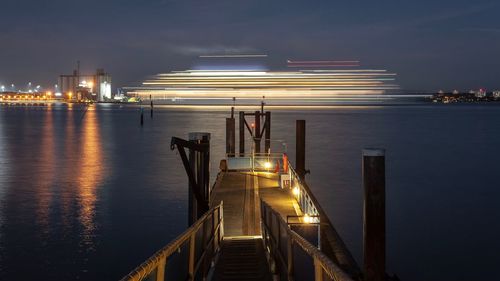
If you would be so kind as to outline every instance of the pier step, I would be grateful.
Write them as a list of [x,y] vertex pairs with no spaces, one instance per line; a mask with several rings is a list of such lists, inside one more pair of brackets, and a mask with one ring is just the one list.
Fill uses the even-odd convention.
[[214,280],[218,281],[241,280],[248,280],[271,281],[272,277],[266,258],[262,239],[250,237],[251,238],[224,239],[221,246],[221,254],[215,268],[214,276]]

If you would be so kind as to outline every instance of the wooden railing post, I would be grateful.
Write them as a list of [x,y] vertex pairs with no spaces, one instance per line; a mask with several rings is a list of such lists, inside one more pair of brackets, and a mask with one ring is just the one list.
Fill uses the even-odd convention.
[[277,247],[278,251],[280,251],[281,243],[280,244],[281,240],[281,228],[282,226],[277,217],[277,237],[276,241],[277,243]]
[[203,260],[201,261],[202,273],[202,278],[205,278],[206,274],[207,270],[208,272],[207,265],[207,259],[209,256],[207,252],[207,242],[205,241],[210,241],[210,240],[209,236],[207,239],[206,234],[207,236],[206,226],[207,220],[205,220],[202,225],[202,237],[201,242],[202,256],[201,256]]
[[223,202],[220,206],[219,211],[219,220],[218,224],[220,224],[219,229],[219,244],[222,239],[223,239],[224,235],[224,225],[223,208]]
[[270,246],[271,266],[271,270],[272,274],[276,274],[277,270],[276,269],[276,240],[275,233],[273,233],[273,220],[274,214],[271,213],[270,216],[269,234],[270,238]]
[[322,281],[323,279],[323,270],[321,264],[321,263],[315,256],[314,258],[314,265],[315,277],[315,281]]
[[166,257],[163,257],[159,262],[157,269],[156,280],[157,281],[164,281],[165,279],[165,273],[166,261]]
[[196,232],[194,232],[191,235],[189,243],[189,247],[188,266],[188,280],[194,280],[195,276],[194,277],[195,261],[195,248],[196,236]]
[[363,175],[364,197],[364,223],[363,227],[364,233],[364,281],[381,281],[385,280],[385,188],[385,150],[381,149],[363,149]]
[[215,217],[215,213],[216,212],[212,213],[212,225],[211,236],[213,236],[209,239],[212,239],[212,256],[215,253],[216,247],[218,241],[216,241],[216,233],[215,233],[217,226],[215,225],[216,221]]
[[293,262],[294,264],[293,257],[293,242],[291,237],[288,237],[287,250],[287,266],[288,280],[292,280],[294,279],[294,275]]

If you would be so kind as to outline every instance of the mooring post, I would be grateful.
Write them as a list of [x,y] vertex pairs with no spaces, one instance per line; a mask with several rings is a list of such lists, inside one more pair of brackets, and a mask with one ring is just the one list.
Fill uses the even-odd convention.
[[264,113],[264,109],[265,101],[264,103],[265,96],[262,97],[261,106],[261,112]]
[[304,180],[305,174],[306,173],[305,166],[305,136],[306,132],[305,125],[305,120],[296,120],[296,171],[301,180]]
[[150,116],[152,120],[153,118],[153,102],[151,94],[150,96]]
[[244,113],[245,112],[241,111],[239,113],[239,147],[240,157],[243,157],[245,152],[245,120]]
[[140,125],[143,126],[144,122],[144,110],[141,104],[140,113]]
[[269,153],[270,152],[271,134],[271,112],[269,111],[265,113],[265,153]]
[[[190,186],[189,191],[189,201],[188,220],[190,226],[199,219],[209,209],[204,204],[205,202],[198,202],[193,192],[194,188],[198,188],[198,192],[202,195],[203,199],[208,202],[210,194],[209,183],[209,150],[205,152],[195,151],[191,149],[189,151],[189,161],[191,170],[197,182],[197,186]],[[210,133],[194,132],[189,134],[189,141],[199,144],[206,144],[210,145]]]
[[254,140],[255,146],[254,144],[255,149],[255,153],[260,153],[261,137],[260,133],[261,125],[260,127],[261,116],[260,111],[255,111],[255,127]]
[[235,105],[236,101],[236,97],[234,97],[232,98],[233,104],[231,108],[231,118],[234,118],[234,111],[236,104]]
[[363,229],[364,245],[363,249],[364,255],[364,281],[383,281],[385,278],[385,193],[385,149],[364,149],[362,164],[363,168],[364,204],[364,220]]
[[230,157],[235,157],[235,119],[233,118],[226,118],[226,154]]

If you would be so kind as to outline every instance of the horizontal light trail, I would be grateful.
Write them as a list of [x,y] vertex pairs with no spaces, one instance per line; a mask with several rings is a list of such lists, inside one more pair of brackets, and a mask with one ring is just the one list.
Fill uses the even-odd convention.
[[[397,74],[381,69],[317,69],[286,71],[236,70],[189,70],[158,74],[152,79],[144,81],[142,87],[128,88],[128,93],[144,98],[149,98],[150,95],[156,99],[160,98],[169,99],[228,99],[234,97],[240,99],[260,99],[263,95],[268,99],[289,99],[293,100],[324,99],[365,99],[370,96],[378,98],[386,92],[399,89],[398,85],[393,84]],[[327,64],[333,61],[298,61],[293,63],[308,64],[320,63]],[[339,61],[343,63],[359,62],[357,61]]]
[[359,61],[355,60],[345,60],[341,61],[329,60],[307,61],[299,61],[287,60],[287,63],[288,67],[303,67],[307,68],[314,67],[354,67],[359,66]]
[[263,54],[240,54],[238,55],[201,55],[198,57],[203,58],[249,58],[262,57],[266,57],[269,55]]
[[287,66],[290,67],[300,68],[313,67],[355,67],[360,65],[354,64],[325,64],[307,65],[297,65],[291,64]]

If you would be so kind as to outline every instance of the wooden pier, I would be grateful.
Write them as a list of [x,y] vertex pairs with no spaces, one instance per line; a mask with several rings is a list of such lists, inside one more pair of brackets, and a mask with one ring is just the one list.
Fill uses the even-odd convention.
[[[363,151],[363,174],[365,193],[365,212],[364,232],[364,272],[359,267],[326,214],[305,181],[305,121],[297,120],[297,161],[295,170],[284,153],[271,153],[269,144],[271,131],[270,112],[240,113],[240,152],[235,154],[235,133],[234,109],[226,120],[226,158],[220,161],[220,171],[214,184],[208,184],[210,133],[191,133],[188,141],[177,138],[172,138],[172,149],[178,149],[189,180],[190,199],[188,220],[191,227],[121,280],[320,280],[361,280],[372,281],[399,280],[385,273],[385,155],[382,149],[367,149]],[[245,153],[245,127],[255,142],[251,153]],[[265,153],[260,152],[260,144],[265,131]],[[256,121],[249,126],[244,116],[253,116]],[[260,125],[261,117],[265,119],[261,132]]]

